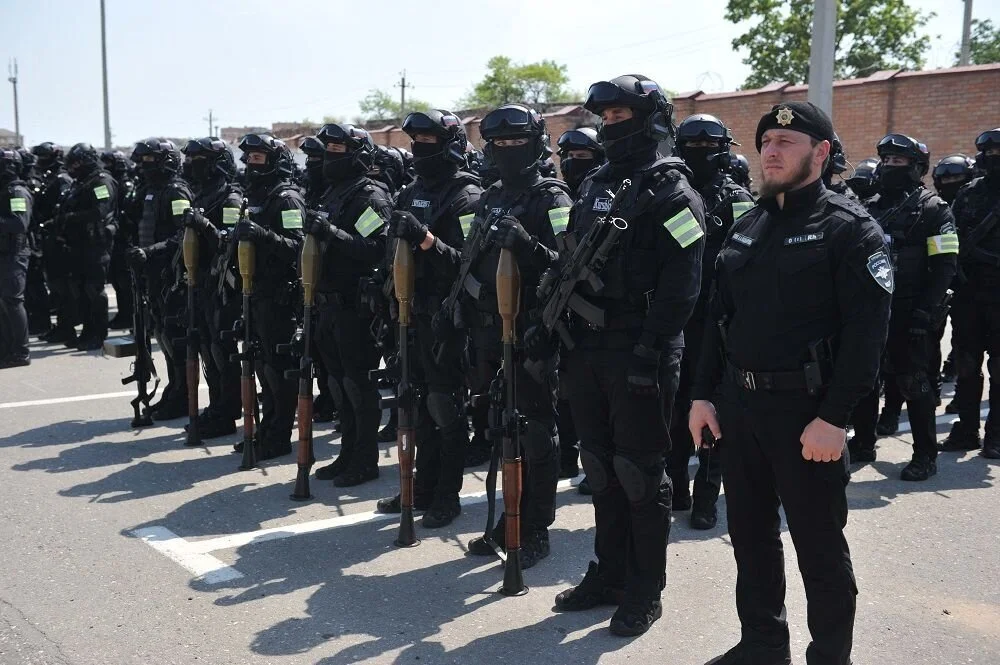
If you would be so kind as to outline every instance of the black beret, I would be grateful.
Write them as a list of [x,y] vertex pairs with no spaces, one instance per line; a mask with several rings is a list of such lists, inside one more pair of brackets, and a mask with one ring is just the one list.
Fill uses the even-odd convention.
[[826,113],[811,102],[792,101],[773,106],[770,111],[762,116],[757,126],[755,143],[758,154],[761,150],[762,136],[768,129],[788,129],[806,134],[818,140],[825,140],[833,143],[835,136],[832,121]]

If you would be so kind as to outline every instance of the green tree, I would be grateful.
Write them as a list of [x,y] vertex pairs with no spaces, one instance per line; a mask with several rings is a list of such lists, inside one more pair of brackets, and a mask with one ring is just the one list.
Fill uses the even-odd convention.
[[[367,121],[378,120],[401,120],[404,115],[400,105],[400,101],[384,90],[372,89],[359,103],[362,118]],[[418,99],[407,99],[405,113],[416,111],[425,111],[433,108],[430,104]]]
[[[924,63],[923,56],[929,46],[927,37],[917,33],[934,14],[925,14],[911,8],[905,0],[838,0],[837,7],[835,77],[839,79],[869,76],[877,70],[899,68],[919,69]],[[743,62],[754,70],[744,83],[744,88],[760,87],[776,81],[787,81],[793,84],[805,83],[808,78],[814,0],[728,0],[725,17],[730,22],[757,21],[746,32],[731,43],[735,49],[745,49],[748,53]]]
[[[984,20],[973,20],[970,41],[970,64],[978,65],[994,63],[1000,63],[1000,27],[995,27],[990,19]],[[955,64],[959,64],[960,53],[956,53]]]
[[514,63],[508,56],[494,56],[487,63],[487,74],[458,105],[462,107],[495,107],[508,103],[524,102],[530,104],[548,103],[573,100],[574,94],[568,87],[569,78],[566,67],[551,60],[544,60],[532,63]]

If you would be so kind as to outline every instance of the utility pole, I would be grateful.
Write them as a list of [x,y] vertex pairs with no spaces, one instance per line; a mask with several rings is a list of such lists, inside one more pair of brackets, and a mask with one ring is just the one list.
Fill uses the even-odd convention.
[[212,109],[210,109],[207,118],[203,118],[203,120],[207,120],[209,128],[208,136],[216,136],[213,130],[217,126],[214,122],[214,117]]
[[18,72],[16,59],[13,59],[8,65],[9,74],[8,81],[13,85],[13,93],[15,124],[16,145],[22,145],[22,139],[19,126],[19,111],[17,86],[18,78],[17,79]]
[[826,112],[832,119],[833,89],[833,82],[837,12],[837,0],[815,0],[814,6],[808,87],[808,100]]
[[960,53],[959,66],[965,66],[970,64],[970,53],[971,31],[973,0],[964,0],[964,15],[962,37]]
[[107,151],[111,149],[111,133],[109,115],[108,86],[107,61],[106,44],[105,10],[105,0],[100,0],[101,36],[102,69],[103,89],[104,132],[104,147]]
[[406,103],[405,105],[407,83],[406,78],[406,72],[404,69],[401,75],[401,80],[398,86],[400,89],[401,94],[400,101],[400,122],[401,124],[406,115]]

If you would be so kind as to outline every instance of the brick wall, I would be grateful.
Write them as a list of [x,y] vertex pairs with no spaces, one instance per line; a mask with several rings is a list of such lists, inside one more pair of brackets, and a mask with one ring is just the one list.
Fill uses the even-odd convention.
[[[878,72],[867,78],[834,82],[833,121],[851,163],[876,155],[875,144],[889,131],[908,134],[926,143],[930,149],[932,165],[943,156],[957,152],[973,155],[975,137],[984,130],[1000,126],[1000,63],[907,73],[900,70]],[[754,144],[756,125],[762,114],[779,102],[806,99],[809,86],[776,83],[761,89],[718,94],[684,93],[674,98],[676,123],[693,113],[708,113],[717,116],[727,124],[743,147],[735,149],[749,157],[755,179],[759,178],[759,160]]]

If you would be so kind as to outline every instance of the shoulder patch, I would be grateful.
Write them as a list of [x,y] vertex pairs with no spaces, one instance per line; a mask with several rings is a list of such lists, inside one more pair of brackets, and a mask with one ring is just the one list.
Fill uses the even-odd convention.
[[554,233],[558,234],[559,233],[566,230],[569,218],[570,207],[559,207],[548,210],[548,217]]
[[894,291],[894,281],[893,270],[889,259],[884,250],[880,250],[869,256],[867,262],[867,268],[869,273],[878,285],[891,295]]
[[291,230],[302,228],[302,214],[300,210],[296,209],[290,209],[281,211],[281,219],[283,228]]
[[733,217],[734,221],[738,219],[753,208],[756,204],[749,202],[734,201],[732,204]]
[[183,214],[186,209],[192,207],[189,201],[185,199],[175,199],[171,201],[171,208],[172,214],[176,216]]
[[239,211],[237,208],[229,207],[224,207],[222,210],[222,218],[223,224],[228,226],[237,224],[239,217]]
[[382,218],[369,206],[364,210],[355,223],[355,228],[361,236],[367,238],[382,226],[383,222]]
[[14,197],[9,200],[10,204],[10,212],[26,212],[27,208],[27,203],[25,198],[21,197]]
[[475,218],[475,213],[469,213],[459,217],[459,220],[463,237],[463,238],[467,238],[471,229],[473,221]]
[[110,194],[108,189],[106,185],[99,185],[93,189],[95,195],[98,200],[104,200],[109,198]]
[[698,221],[689,207],[685,207],[679,212],[664,222],[663,225],[682,248],[686,248],[703,236],[704,233]]

